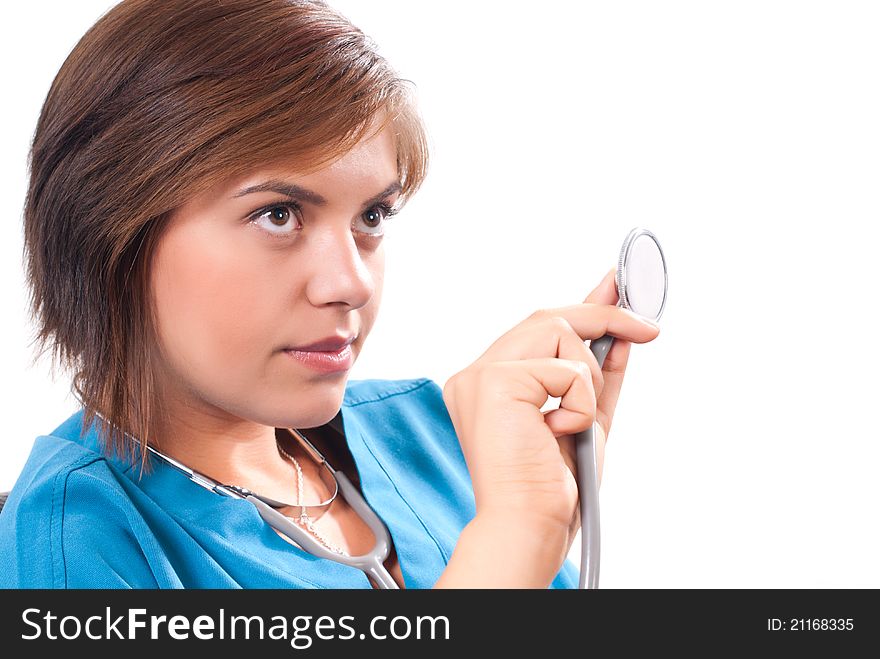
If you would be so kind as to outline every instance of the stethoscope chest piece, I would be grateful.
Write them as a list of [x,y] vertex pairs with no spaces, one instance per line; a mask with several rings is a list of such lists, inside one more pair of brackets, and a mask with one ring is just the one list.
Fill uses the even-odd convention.
[[616,283],[621,306],[653,321],[659,321],[666,306],[668,283],[668,277],[665,256],[656,236],[647,229],[635,228],[628,235],[621,250],[616,275]]
[[[668,283],[668,277],[664,253],[655,235],[646,229],[636,227],[628,234],[620,252],[615,279],[619,298],[618,305],[655,322],[659,320],[666,306]],[[579,588],[598,589],[600,541],[598,469],[595,441],[595,423],[590,428],[575,435],[582,534],[581,565]],[[606,335],[590,341],[590,348],[601,369],[614,341],[614,336]]]

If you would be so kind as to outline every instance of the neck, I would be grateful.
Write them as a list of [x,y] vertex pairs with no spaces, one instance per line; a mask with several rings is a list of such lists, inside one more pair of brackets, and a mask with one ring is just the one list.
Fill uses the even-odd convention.
[[[241,419],[219,417],[215,415],[191,414],[186,416],[170,415],[163,424],[155,448],[191,469],[222,483],[239,485],[264,494],[270,488],[277,492],[277,483],[285,483],[286,489],[290,490],[291,467],[278,450],[275,428]],[[291,498],[289,493],[281,499]]]
[[[298,489],[298,474],[293,464],[280,454],[275,427],[244,419],[179,389],[163,387],[157,391],[158,399],[164,401],[162,417],[159,421],[158,435],[152,445],[158,450],[189,468],[223,484],[240,486],[272,499],[293,503],[297,501]],[[304,501],[323,501],[332,493],[323,479],[319,466],[297,439],[290,438],[285,430],[283,448],[297,458],[303,473]],[[316,443],[317,448],[323,452],[324,447]]]

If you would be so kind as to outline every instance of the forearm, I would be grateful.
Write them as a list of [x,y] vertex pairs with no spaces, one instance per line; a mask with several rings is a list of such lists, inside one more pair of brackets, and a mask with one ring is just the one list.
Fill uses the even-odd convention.
[[447,567],[433,587],[435,588],[548,588],[563,564],[570,543],[567,528],[550,523],[538,523],[524,516],[510,514],[505,516],[489,515],[475,517],[463,530]]

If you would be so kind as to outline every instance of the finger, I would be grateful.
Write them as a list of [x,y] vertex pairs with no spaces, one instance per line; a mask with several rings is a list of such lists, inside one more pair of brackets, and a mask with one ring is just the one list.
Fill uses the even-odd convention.
[[559,344],[558,338],[563,326],[559,324],[555,326],[551,323],[559,323],[555,318],[563,318],[582,341],[598,338],[606,334],[637,343],[647,343],[659,335],[659,327],[641,316],[620,307],[590,303],[537,311],[498,339],[479,357],[477,361],[504,361],[518,359],[556,356]]
[[610,431],[616,406],[619,399],[629,355],[631,348],[631,342],[620,340],[615,340],[607,355],[602,369],[604,385],[603,389],[597,400],[597,421],[603,427],[606,438]]
[[489,349],[480,359],[491,361],[502,361],[519,360],[543,357],[552,357],[583,362],[590,368],[594,389],[598,396],[604,387],[602,371],[595,356],[566,320],[558,316],[547,316],[538,323],[518,326]]
[[619,302],[619,296],[616,284],[616,267],[608,271],[598,286],[585,298],[584,303],[606,304],[615,305]]
[[[578,480],[577,460],[575,438],[575,434],[557,434],[559,450],[563,460],[573,475],[576,480]],[[602,477],[604,462],[605,448],[607,440],[607,434],[598,418],[599,412],[597,407],[597,422],[593,424],[594,434],[594,441],[597,461],[598,485],[601,486]]]
[[565,318],[582,340],[591,340],[609,334],[615,337],[636,343],[646,343],[656,338],[660,331],[659,326],[641,316],[621,307],[591,303],[581,304],[542,310],[533,314],[533,319],[539,320],[548,316],[559,316]]
[[501,378],[508,395],[531,404],[539,408],[545,403],[548,396],[560,397],[560,407],[544,415],[545,421],[555,435],[579,432],[587,428],[594,422],[596,413],[596,399],[589,370],[583,362],[551,358],[537,358],[507,362],[494,362],[491,369],[494,375]]

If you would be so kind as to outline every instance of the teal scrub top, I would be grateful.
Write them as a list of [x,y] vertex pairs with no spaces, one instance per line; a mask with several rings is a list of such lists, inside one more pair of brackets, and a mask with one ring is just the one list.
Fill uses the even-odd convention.
[[[313,556],[282,539],[260,516],[252,503],[207,491],[165,462],[152,458],[153,471],[138,480],[137,469],[101,452],[95,423],[82,433],[82,408],[49,435],[39,436],[0,516],[0,588],[372,588],[361,570]],[[437,383],[427,378],[403,380],[349,380],[339,415],[359,475],[364,496],[390,530],[406,588],[432,588],[446,567],[461,531],[476,513],[472,485],[460,445]],[[567,559],[550,588],[577,588],[578,569]]]

